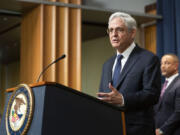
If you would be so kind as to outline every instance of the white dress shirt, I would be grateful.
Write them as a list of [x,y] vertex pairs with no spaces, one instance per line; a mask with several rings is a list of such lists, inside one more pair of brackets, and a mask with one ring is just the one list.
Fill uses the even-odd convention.
[[[122,53],[120,54],[117,50],[117,55],[123,55],[123,58],[121,60],[121,71],[119,72],[121,72],[125,64],[129,57],[129,56],[135,47],[136,46],[134,42]],[[112,77],[114,74],[114,72],[117,61],[117,57],[116,57],[112,70]]]
[[165,79],[168,81],[166,88],[168,88],[168,87],[171,83],[179,74],[180,73],[177,73],[173,75],[170,77]]
[[[123,58],[121,60],[121,71],[119,72],[121,72],[125,65],[125,64],[127,61],[131,53],[135,47],[136,46],[134,42],[122,53],[120,54],[117,50],[117,55],[123,55]],[[112,70],[112,76],[113,78],[115,68],[117,61],[117,57],[116,57]],[[123,100],[121,105],[117,105],[120,106],[124,106],[125,102],[124,104],[124,98],[122,94],[122,96]]]

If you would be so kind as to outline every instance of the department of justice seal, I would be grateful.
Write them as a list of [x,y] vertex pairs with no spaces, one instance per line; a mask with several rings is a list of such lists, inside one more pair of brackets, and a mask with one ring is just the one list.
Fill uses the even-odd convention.
[[30,126],[31,121],[32,119],[34,108],[34,97],[31,89],[28,85],[24,84],[20,84],[14,91],[11,96],[8,103],[6,114],[6,130],[8,135],[24,135],[27,131]]

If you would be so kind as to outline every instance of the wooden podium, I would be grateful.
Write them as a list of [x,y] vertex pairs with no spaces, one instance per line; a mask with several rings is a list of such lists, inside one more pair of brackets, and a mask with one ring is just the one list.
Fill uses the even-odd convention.
[[[111,105],[101,101],[93,97],[83,93],[64,86],[56,83],[43,82],[33,85],[29,85],[33,91],[34,97],[34,110],[31,124],[27,132],[27,135],[126,135],[124,116],[120,108]],[[7,106],[12,93],[12,89],[7,92],[5,107],[0,127],[0,135],[7,135],[6,128],[6,116]]]

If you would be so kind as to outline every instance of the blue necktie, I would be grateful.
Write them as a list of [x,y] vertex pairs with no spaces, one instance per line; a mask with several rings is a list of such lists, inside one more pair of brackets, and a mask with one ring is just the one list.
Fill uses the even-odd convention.
[[116,84],[118,81],[120,75],[121,69],[121,60],[123,57],[123,55],[118,55],[117,58],[117,60],[114,72],[113,77],[113,84],[111,85],[116,86]]

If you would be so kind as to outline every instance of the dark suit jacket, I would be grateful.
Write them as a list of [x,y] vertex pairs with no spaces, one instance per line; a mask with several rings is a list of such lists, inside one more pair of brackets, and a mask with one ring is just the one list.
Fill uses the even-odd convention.
[[162,98],[163,99],[160,99],[158,104],[155,106],[156,114],[155,118],[156,122],[156,128],[160,128],[165,133],[162,135],[180,135],[180,76],[179,76],[175,78],[167,88]]
[[[160,71],[160,63],[158,57],[156,56],[152,53],[141,48],[137,46],[136,46],[130,55],[122,71],[120,76],[118,85],[114,87],[116,87],[118,91],[122,93],[124,98],[125,103],[124,110],[125,108],[126,125],[127,131],[127,135],[153,135],[155,130],[154,128],[153,111],[153,105],[157,103],[159,98],[161,86]],[[103,66],[103,69],[100,87],[100,92],[110,92],[109,88],[108,87],[108,83],[111,82],[112,78],[112,69],[116,56],[112,56]]]

